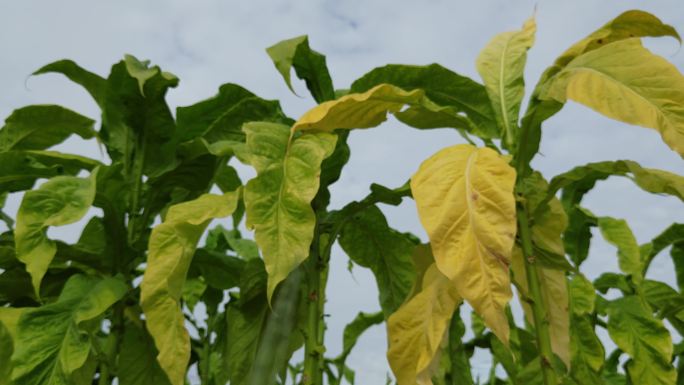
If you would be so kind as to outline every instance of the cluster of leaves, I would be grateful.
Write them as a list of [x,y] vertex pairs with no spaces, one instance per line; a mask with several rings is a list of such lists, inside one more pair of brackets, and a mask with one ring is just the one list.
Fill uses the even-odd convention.
[[[306,36],[283,41],[266,50],[291,90],[291,70],[304,82],[318,104],[295,121],[286,116],[276,101],[265,100],[237,85],[225,83],[214,97],[171,112],[164,99],[167,91],[178,84],[176,76],[127,55],[105,79],[65,60],[42,67],[36,74],[59,73],[85,88],[103,112],[98,130],[94,120],[59,106],[27,106],[14,112],[0,131],[0,202],[10,193],[25,192],[15,219],[0,211],[8,230],[0,238],[0,384],[138,384],[183,385],[194,366],[203,384],[354,383],[354,371],[345,363],[358,338],[371,326],[386,322],[389,344],[387,357],[398,384],[474,384],[469,361],[476,348],[490,349],[493,359],[489,384],[675,384],[684,367],[684,347],[674,346],[665,322],[680,334],[684,331],[684,274],[678,274],[678,289],[646,277],[652,259],[669,247],[677,271],[684,271],[684,225],[673,224],[651,242],[639,246],[625,220],[598,216],[581,206],[582,197],[599,181],[612,176],[626,176],[644,191],[684,198],[684,177],[625,160],[586,164],[547,180],[529,164],[539,149],[542,123],[572,99],[616,120],[656,129],[670,148],[684,156],[684,77],[673,65],[642,47],[640,37],[679,36],[675,30],[648,13],[629,10],[569,48],[541,76],[522,115],[523,69],[537,29],[532,18],[520,30],[496,35],[477,58],[483,85],[437,64],[425,66],[390,65],[374,69],[354,82],[348,90],[335,90],[323,55],[311,49]],[[395,189],[373,184],[367,197],[330,211],[330,191],[351,154],[346,141],[351,130],[377,127],[390,115],[416,129],[454,128],[468,143],[447,147],[423,162],[408,183]],[[325,295],[331,249],[337,241],[353,263],[372,270],[379,290],[379,312],[358,314],[343,332],[343,352],[335,358],[325,355]],[[591,283],[579,270],[589,251],[593,226],[616,248],[620,271],[606,273]],[[430,243],[391,228],[378,205],[400,205],[406,197],[413,198]],[[105,146],[110,163],[48,150],[74,134]],[[74,245],[49,238],[48,228],[88,220]],[[243,185],[229,161],[234,158],[256,170],[256,176]],[[516,324],[511,304],[513,285],[517,288],[525,317],[524,325]],[[466,340],[461,305],[465,300],[472,308],[472,339]],[[617,348],[607,355],[596,331],[605,328]],[[255,239],[243,238],[239,230],[242,220]],[[303,362],[293,362],[292,355],[303,347]],[[212,220],[223,221],[207,231]]]

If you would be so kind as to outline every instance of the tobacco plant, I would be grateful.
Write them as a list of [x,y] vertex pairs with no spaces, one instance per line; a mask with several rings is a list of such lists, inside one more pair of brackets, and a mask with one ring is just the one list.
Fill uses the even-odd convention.
[[[389,65],[369,71],[345,90],[335,89],[323,55],[311,49],[305,36],[282,41],[266,50],[291,91],[293,70],[318,104],[296,120],[287,117],[276,101],[265,100],[235,84],[221,85],[217,95],[171,113],[164,94],[179,83],[175,76],[128,55],[104,79],[65,59],[48,65],[34,74],[59,73],[85,88],[103,112],[98,129],[92,119],[55,105],[27,106],[12,113],[0,131],[0,198],[24,192],[16,217],[0,211],[7,230],[0,237],[0,384],[185,384],[190,369],[203,384],[354,384],[355,372],[345,363],[358,338],[372,325],[387,323],[388,357],[397,385],[476,384],[469,362],[476,348],[489,349],[493,360],[488,384],[674,384],[684,381],[684,348],[674,344],[669,330],[684,332],[684,224],[673,224],[648,244],[638,245],[626,221],[582,208],[582,198],[600,181],[613,176],[627,177],[645,191],[684,198],[684,177],[623,160],[584,164],[547,180],[529,164],[539,150],[542,124],[571,99],[619,121],[656,129],[668,146],[684,157],[684,77],[673,65],[642,46],[640,37],[680,37],[673,28],[645,12],[629,10],[570,47],[542,74],[521,114],[524,94],[523,69],[537,30],[532,18],[520,30],[496,35],[477,57],[482,84],[440,66]],[[352,130],[376,127],[390,115],[415,129],[455,129],[466,143],[449,146],[424,161],[406,184],[393,188],[372,184],[368,196],[331,211],[329,187],[337,181],[351,154],[347,141]],[[342,353],[334,357],[326,351],[326,294],[331,250],[337,242],[353,264],[372,270],[378,287],[378,313],[359,313],[344,330]],[[616,248],[620,272],[608,272],[591,283],[580,270],[588,255],[593,226]],[[411,197],[430,243],[391,228],[379,206],[403,204]],[[49,150],[74,134],[106,150],[107,162]],[[678,289],[646,277],[653,258],[669,248],[677,273]],[[50,238],[48,228],[85,222],[79,240],[72,244]],[[236,160],[254,168],[256,176],[243,184],[230,163]],[[605,329],[617,348],[607,353],[596,333]],[[472,338],[466,338],[465,316],[471,317]],[[242,225],[254,233],[254,240],[241,236]],[[525,312],[524,324],[515,323],[514,312]],[[512,299],[515,285],[522,310]],[[292,358],[302,349],[303,362]]]

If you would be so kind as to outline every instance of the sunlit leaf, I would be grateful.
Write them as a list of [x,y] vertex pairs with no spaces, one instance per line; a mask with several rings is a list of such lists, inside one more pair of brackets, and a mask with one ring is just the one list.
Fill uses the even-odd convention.
[[319,133],[303,135],[290,142],[290,127],[273,123],[257,122],[244,125],[250,156],[250,162],[257,172],[257,176],[246,184],[244,195],[247,217],[247,227],[255,230],[255,239],[262,252],[269,278],[268,291],[269,302],[277,285],[297,266],[308,257],[315,224],[315,215],[310,203],[318,191],[321,162],[333,152],[336,136],[328,133]]
[[159,352],[157,359],[173,385],[183,385],[186,369],[190,356],[190,341],[180,304],[182,290],[195,248],[200,237],[212,219],[227,217],[233,212],[237,204],[238,192],[233,192],[222,195],[205,194],[195,200],[175,205],[170,208],[163,223],[154,228],[150,237],[147,265],[141,285],[141,305],[146,317],[148,330]]
[[533,17],[526,21],[521,30],[517,31],[501,33],[495,36],[480,53],[476,62],[478,71],[485,84],[498,124],[502,131],[504,142],[509,149],[513,149],[518,135],[518,120],[521,102],[524,95],[524,72],[528,50],[533,46],[536,29],[536,24]]
[[387,356],[391,367],[397,379],[398,385],[430,385],[435,363],[440,362],[437,358],[447,331],[453,313],[462,300],[452,282],[446,277],[434,265],[425,272],[422,290],[391,315],[388,321],[388,334],[389,346]]
[[0,352],[0,385],[12,385],[11,376],[12,368],[11,357],[15,348],[15,342],[17,334],[17,326],[18,320],[21,315],[26,309],[22,308],[14,308],[2,307],[0,310],[0,344],[3,348]]
[[630,274],[635,283],[639,284],[642,279],[642,264],[639,246],[631,230],[628,225],[624,220],[607,217],[598,218],[598,224],[602,234],[607,241],[618,248],[618,261],[620,269],[626,274]]
[[503,342],[508,342],[508,323],[504,310],[511,297],[510,283],[508,269],[516,231],[515,202],[513,191],[515,180],[515,172],[508,164],[505,158],[488,148],[479,149],[468,145],[458,145],[441,150],[423,163],[411,181],[411,188],[418,210],[421,222],[427,231],[439,270],[454,282],[459,294],[482,316],[486,323]]
[[37,296],[39,296],[41,282],[57,250],[56,243],[47,237],[47,228],[51,226],[60,226],[73,223],[81,219],[87,212],[91,206],[95,197],[97,170],[91,173],[90,178],[80,178],[68,176],[59,176],[51,179],[36,189],[26,193],[19,208],[15,233],[15,239],[17,258],[26,264],[26,269],[32,277],[32,283]]
[[17,325],[17,337],[12,361],[14,366],[12,377],[15,385],[61,385],[74,383],[72,378],[78,370],[85,366],[91,351],[91,333],[98,329],[99,323],[95,322],[107,309],[123,297],[128,288],[123,282],[113,278],[100,279],[78,275],[71,278],[65,286],[59,298],[56,302],[27,311],[21,316]]

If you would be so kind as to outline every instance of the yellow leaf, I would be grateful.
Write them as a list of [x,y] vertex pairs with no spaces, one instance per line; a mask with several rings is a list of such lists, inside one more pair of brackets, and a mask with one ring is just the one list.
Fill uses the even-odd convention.
[[480,53],[476,61],[477,69],[484,82],[491,103],[496,115],[498,125],[503,131],[503,136],[508,148],[512,148],[513,144],[517,137],[518,120],[521,102],[524,95],[524,71],[528,49],[534,44],[536,25],[534,18],[530,18],[526,21],[521,30],[497,34]]
[[439,362],[439,354],[453,313],[462,300],[458,294],[453,283],[438,270],[434,264],[428,268],[423,279],[423,285],[421,291],[403,305],[388,318],[388,334],[389,346],[387,355],[389,363],[396,377],[398,385],[432,385],[431,377],[435,368],[435,364]]
[[[570,346],[569,323],[569,300],[566,276],[563,271],[539,267],[540,286],[548,320],[552,351],[563,360],[566,366],[570,367]],[[522,252],[517,246],[513,253],[513,258],[511,267],[521,295],[529,298],[528,284]],[[532,309],[527,301],[521,300],[526,317],[529,323],[534,324],[534,319]]]
[[231,215],[237,206],[238,192],[231,192],[223,195],[205,194],[194,200],[174,205],[169,209],[164,222],[154,228],[150,237],[147,265],[141,285],[141,306],[146,318],[146,324],[158,350],[157,360],[173,385],[183,385],[185,381],[185,373],[190,357],[190,339],[185,326],[185,321],[181,308],[180,300],[187,273],[198,241],[211,220]]
[[437,266],[442,273],[454,282],[459,294],[469,303],[501,341],[508,343],[509,330],[505,307],[512,295],[508,268],[516,230],[515,201],[513,191],[516,175],[503,156],[488,148],[479,149],[469,145],[457,145],[441,150],[423,163],[411,181],[411,187],[421,221],[430,239]]
[[[377,126],[386,120],[388,113],[406,113],[406,117],[413,121],[422,116],[440,116],[440,120],[444,126],[463,127],[463,117],[457,114],[450,108],[438,106],[427,98],[423,90],[418,89],[408,92],[390,84],[380,84],[365,92],[346,95],[336,100],[325,102],[313,108],[304,114],[292,127],[292,131],[303,130],[331,132],[336,129],[369,128]],[[400,112],[405,105],[413,107],[407,111]]]
[[642,45],[639,39],[634,38],[615,42],[581,55],[573,60],[551,80],[541,97],[554,99],[561,102],[571,99],[587,106],[611,118],[631,124],[657,129],[660,133],[667,145],[684,157],[684,78],[677,68],[662,57],[653,54]]

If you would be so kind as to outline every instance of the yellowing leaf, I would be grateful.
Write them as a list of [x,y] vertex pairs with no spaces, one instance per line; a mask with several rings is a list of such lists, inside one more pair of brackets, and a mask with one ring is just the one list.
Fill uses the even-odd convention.
[[536,30],[536,24],[534,18],[529,18],[520,31],[507,32],[496,35],[480,53],[476,62],[478,71],[483,80],[492,105],[496,115],[498,125],[503,131],[503,138],[509,149],[517,138],[520,105],[524,94],[524,70],[526,61],[527,51],[534,43],[534,37]]
[[438,355],[452,316],[456,308],[462,300],[452,282],[438,271],[434,263],[425,273],[422,290],[391,315],[388,320],[388,334],[389,346],[387,355],[389,363],[396,377],[398,385],[432,385],[431,378],[433,365],[439,362]]
[[60,226],[73,223],[81,219],[85,215],[92,204],[95,196],[97,169],[95,169],[88,178],[80,178],[69,176],[60,176],[52,178],[37,189],[29,191],[25,194],[18,212],[15,234],[15,239],[17,258],[26,264],[26,269],[31,276],[36,296],[39,297],[41,281],[54,257],[57,250],[56,243],[47,237],[46,231],[49,226]]
[[141,305],[147,321],[148,330],[159,352],[157,359],[173,385],[183,385],[187,366],[190,358],[190,338],[184,326],[185,322],[180,303],[183,287],[193,254],[200,237],[212,219],[226,217],[232,214],[237,205],[238,191],[221,195],[205,194],[194,200],[174,205],[169,209],[164,222],[154,228],[150,237],[147,265],[141,285]]
[[303,135],[291,141],[289,127],[281,124],[261,122],[254,122],[243,125],[250,162],[257,172],[257,176],[248,182],[245,189],[244,199],[247,216],[246,226],[255,230],[255,239],[262,252],[268,276],[268,295],[269,301],[277,285],[288,276],[290,272],[308,257],[316,219],[311,203],[318,190],[322,161],[333,152],[337,136],[329,133],[316,133]]
[[472,305],[476,312],[481,315],[485,322],[503,342],[507,343],[509,331],[507,318],[504,309],[511,297],[509,273],[508,269],[516,230],[515,202],[513,191],[516,175],[514,169],[509,166],[505,158],[489,148],[478,149],[469,145],[458,145],[443,149],[424,162],[411,180],[411,187],[421,221],[429,236],[437,266],[441,272],[454,282],[459,294]]
[[643,279],[642,274],[643,262],[642,264],[640,249],[635,237],[625,220],[608,217],[597,218],[599,227],[604,238],[610,243],[614,245],[618,248],[618,260],[620,269],[626,274],[630,274],[635,283],[640,284]]
[[[540,284],[551,340],[552,351],[563,360],[566,366],[570,366],[570,346],[569,303],[567,282],[564,271],[538,267]],[[528,282],[525,267],[525,262],[521,250],[517,247],[514,252],[511,267],[521,295],[529,298]],[[532,309],[526,300],[521,301],[528,322],[534,325],[534,319]]]
[[577,57],[555,76],[543,93],[541,98],[551,98],[561,102],[571,99],[583,104],[611,118],[631,124],[657,129],[669,147],[684,157],[684,77],[674,65],[644,48],[638,39],[627,39],[610,44]]
[[[293,126],[291,130],[310,130],[331,132],[336,129],[370,128],[378,125],[385,121],[388,113],[396,113],[415,123],[419,121],[421,116],[439,120],[440,124],[451,127],[467,128],[467,124],[462,117],[448,107],[441,107],[430,101],[423,90],[418,89],[408,92],[390,84],[380,84],[363,93],[349,94],[338,99],[323,103],[306,112]],[[401,111],[405,105],[412,107],[405,111]]]

